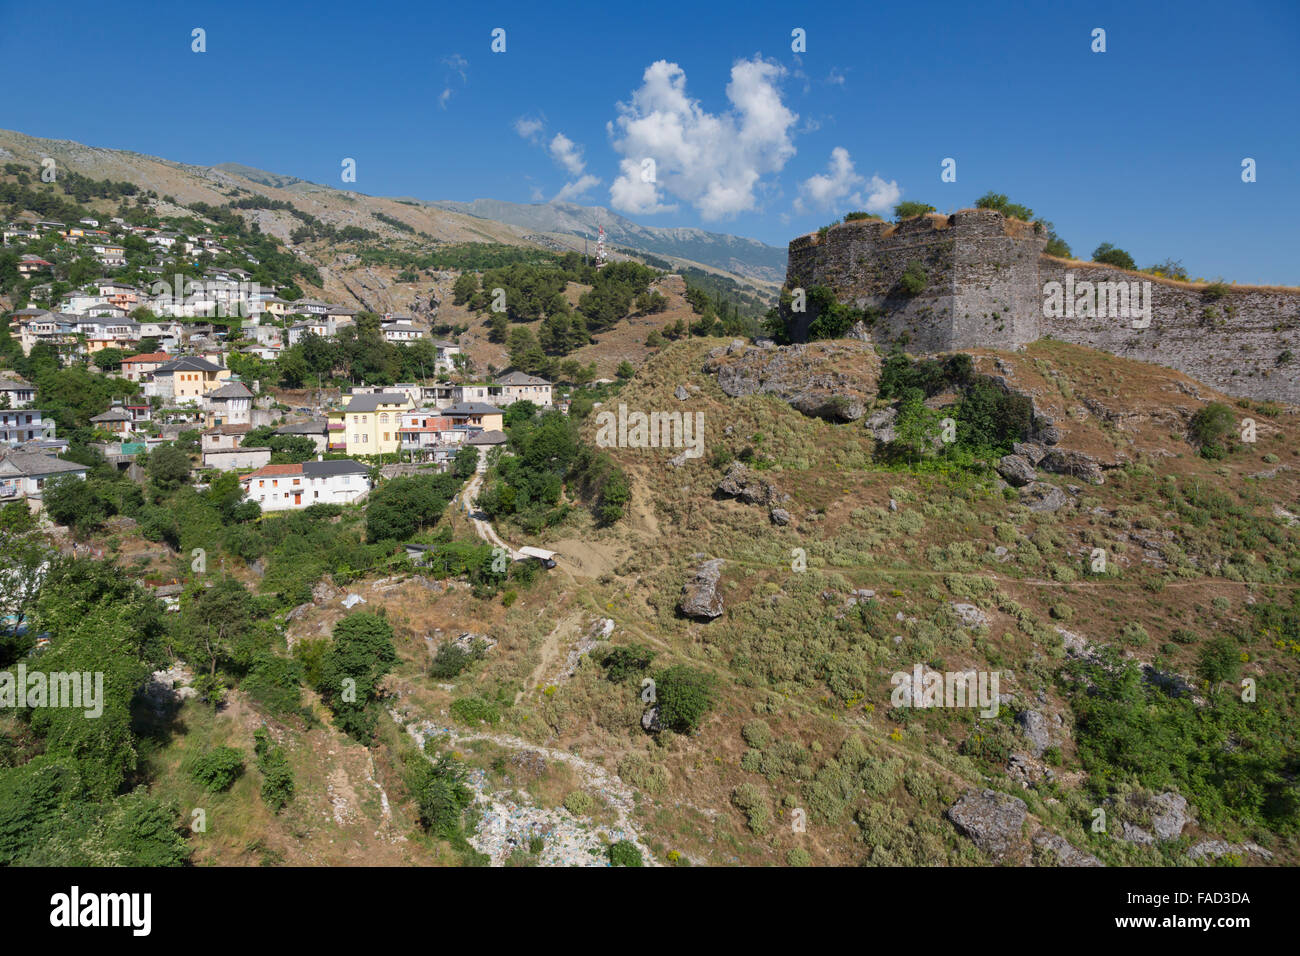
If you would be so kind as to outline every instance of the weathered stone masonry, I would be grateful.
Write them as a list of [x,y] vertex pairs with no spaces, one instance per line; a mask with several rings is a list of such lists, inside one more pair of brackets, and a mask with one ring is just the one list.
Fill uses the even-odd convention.
[[[901,343],[912,352],[935,352],[978,347],[1011,348],[1048,336],[1123,356],[1170,366],[1229,394],[1300,404],[1300,290],[1229,286],[1217,299],[1202,286],[1171,282],[1095,264],[1071,263],[1043,255],[1044,235],[993,210],[969,210],[946,216],[919,217],[896,225],[870,220],[852,221],[790,242],[786,288],[828,286],[841,302],[883,312],[876,321],[856,334],[882,345]],[[1152,317],[1148,328],[1134,329],[1130,320],[1104,317],[1044,317],[1044,284],[1065,281],[1067,271],[1079,282],[1151,281]],[[925,290],[914,296],[905,295],[899,281],[912,260],[920,262],[929,276]],[[795,338],[802,339],[815,314],[796,315]],[[1297,357],[1279,363],[1288,351]]]

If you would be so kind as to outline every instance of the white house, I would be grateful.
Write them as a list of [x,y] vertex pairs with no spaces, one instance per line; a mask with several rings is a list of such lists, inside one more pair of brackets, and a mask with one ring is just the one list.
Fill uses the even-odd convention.
[[34,385],[20,379],[0,379],[0,408],[17,409],[27,408],[31,405],[35,397],[36,389]]
[[46,419],[43,411],[27,407],[17,410],[0,410],[0,446],[18,444],[29,441],[54,438],[55,424],[52,419]]
[[87,470],[86,466],[37,452],[12,450],[0,450],[0,502],[26,499],[32,510],[40,510],[46,483],[69,474],[84,480]]
[[294,510],[317,504],[347,504],[362,500],[368,494],[370,486],[367,467],[355,461],[347,460],[318,461],[295,464],[268,465],[240,478],[247,500],[256,501],[264,511]]
[[251,423],[251,413],[253,394],[249,388],[241,382],[230,382],[210,392],[204,397],[203,404],[210,426],[229,425],[245,425]]

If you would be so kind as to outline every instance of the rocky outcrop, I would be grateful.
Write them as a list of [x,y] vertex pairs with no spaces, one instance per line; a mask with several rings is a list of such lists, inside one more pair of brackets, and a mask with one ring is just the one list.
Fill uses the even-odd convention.
[[1017,454],[1003,456],[999,461],[997,467],[998,473],[1010,484],[1017,487],[1022,487],[1034,481],[1037,477],[1034,465],[1029,459]]
[[1163,841],[1175,840],[1180,836],[1184,827],[1191,822],[1187,800],[1179,794],[1171,791],[1156,795],[1152,800],[1153,807],[1152,824],[1157,838]]
[[1090,483],[1099,485],[1105,483],[1101,465],[1095,458],[1080,451],[1072,450],[1054,449],[1041,460],[1040,467],[1044,470],[1081,479]]
[[1031,709],[1020,712],[1017,716],[1016,720],[1022,734],[1028,742],[1035,757],[1041,757],[1044,753],[1053,743],[1053,733],[1050,719],[1040,711]]
[[1199,843],[1189,849],[1187,856],[1192,859],[1214,858],[1226,855],[1244,856],[1248,854],[1256,855],[1266,860],[1271,860],[1273,856],[1271,852],[1251,842],[1233,845],[1221,840],[1207,840]]
[[989,622],[986,614],[974,605],[954,602],[950,605],[952,610],[963,626],[969,629],[976,629],[987,627]]
[[854,421],[864,416],[868,403],[875,398],[879,368],[879,358],[870,346],[860,342],[845,340],[788,346],[748,346],[738,340],[729,345],[710,352],[704,367],[706,373],[716,375],[719,386],[726,395],[735,398],[758,394],[774,394],[802,413],[835,422]]
[[865,423],[867,428],[872,434],[876,441],[888,444],[896,438],[895,425],[898,414],[898,407],[891,406],[877,411],[868,417]]
[[1029,511],[1037,513],[1056,511],[1068,504],[1070,499],[1062,490],[1048,483],[1034,481],[1020,490],[1020,501]]
[[722,567],[725,562],[721,559],[712,559],[702,563],[697,569],[691,580],[684,585],[682,597],[678,606],[679,612],[685,616],[703,620],[712,620],[722,615],[724,610],[723,600],[718,590]]
[[991,856],[1000,857],[1008,853],[1021,840],[1021,828],[1026,818],[1027,806],[1024,800],[988,789],[978,790],[971,788],[947,811],[947,816],[960,832]]
[[1032,839],[1033,844],[1038,848],[1048,851],[1052,854],[1056,865],[1067,867],[1099,867],[1104,865],[1097,857],[1077,849],[1062,837],[1047,830],[1039,830]]
[[733,461],[714,492],[717,496],[735,498],[748,504],[761,504],[771,506],[787,500],[789,496],[781,493],[770,483],[754,475],[742,461]]

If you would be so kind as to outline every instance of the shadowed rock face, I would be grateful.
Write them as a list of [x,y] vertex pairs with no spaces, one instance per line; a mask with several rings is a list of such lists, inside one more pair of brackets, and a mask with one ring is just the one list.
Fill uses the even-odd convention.
[[680,612],[685,616],[703,620],[711,620],[721,616],[724,610],[723,600],[718,591],[721,570],[724,563],[722,559],[711,559],[701,564],[690,581],[684,585],[682,597],[678,606]]

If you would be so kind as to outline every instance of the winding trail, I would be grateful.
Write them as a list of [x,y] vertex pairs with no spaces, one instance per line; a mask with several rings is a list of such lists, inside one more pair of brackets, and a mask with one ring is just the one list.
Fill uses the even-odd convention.
[[513,561],[522,557],[518,550],[512,547],[499,536],[492,525],[477,507],[477,497],[482,485],[483,473],[477,472],[462,491],[462,507],[480,537],[487,542],[508,552]]

